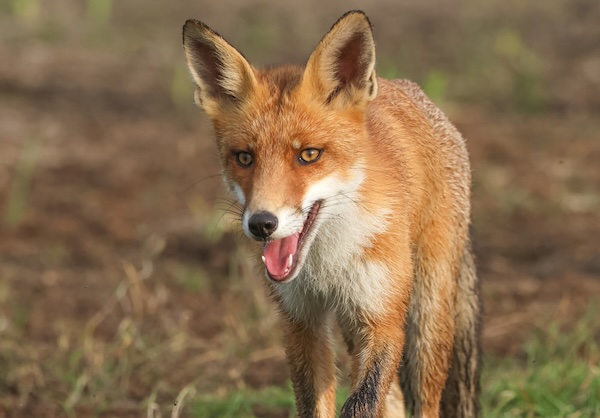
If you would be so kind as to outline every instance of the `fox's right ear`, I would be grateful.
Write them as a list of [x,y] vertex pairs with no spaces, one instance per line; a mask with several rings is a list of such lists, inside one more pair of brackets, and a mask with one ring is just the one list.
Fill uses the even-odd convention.
[[321,41],[310,57],[304,74],[303,85],[319,100],[344,107],[349,106],[362,106],[377,96],[377,81],[375,71],[375,45],[372,32],[372,25],[363,11],[350,11],[339,19]]
[[228,106],[239,104],[252,90],[256,83],[254,69],[241,54],[218,34],[201,22],[196,20],[187,20],[183,28],[183,43],[189,69],[197,86],[195,97],[196,103],[201,107],[211,116],[215,116],[217,112]]

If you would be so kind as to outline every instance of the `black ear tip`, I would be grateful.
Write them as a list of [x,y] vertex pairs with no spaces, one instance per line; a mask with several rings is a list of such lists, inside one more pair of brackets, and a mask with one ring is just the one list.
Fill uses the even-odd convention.
[[211,35],[216,37],[223,38],[221,36],[207,25],[201,21],[194,19],[187,19],[183,27],[183,37],[185,42],[186,36],[191,36],[194,34],[198,34],[203,38]]
[[194,19],[187,19],[183,27],[183,31],[185,32],[190,30],[205,31],[209,32],[210,33],[215,33],[209,26],[202,22],[198,20]]
[[191,35],[192,31],[197,30],[198,27],[200,22],[192,19],[188,19],[183,26],[182,31],[184,40],[185,42],[186,35]]
[[356,10],[352,10],[348,11],[341,16],[336,22],[333,26],[335,26],[342,21],[350,17],[355,16],[363,19],[368,24],[369,28],[373,29],[373,26],[370,20],[365,12],[361,10],[355,9]]
[[342,17],[353,14],[357,14],[361,15],[365,17],[367,17],[366,13],[362,10],[356,9],[352,9],[354,10],[350,10],[343,15]]
[[186,20],[184,25],[183,26],[184,31],[192,29],[193,27],[197,27],[201,25],[201,22],[198,21],[193,19],[190,19]]

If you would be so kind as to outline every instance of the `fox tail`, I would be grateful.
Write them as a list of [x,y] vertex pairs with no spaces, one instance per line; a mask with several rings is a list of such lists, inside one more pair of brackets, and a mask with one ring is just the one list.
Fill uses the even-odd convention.
[[475,264],[470,243],[465,248],[457,280],[457,287],[455,321],[455,336],[451,366],[442,398],[441,411],[441,416],[445,418],[476,418],[480,417],[479,396],[480,389],[479,370],[481,362],[480,331],[481,325],[480,320],[481,302]]

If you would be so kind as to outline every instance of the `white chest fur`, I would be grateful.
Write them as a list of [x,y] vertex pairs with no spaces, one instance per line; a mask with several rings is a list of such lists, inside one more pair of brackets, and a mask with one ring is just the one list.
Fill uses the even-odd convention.
[[332,204],[330,208],[324,207],[321,213],[324,219],[318,230],[301,271],[297,278],[288,283],[275,284],[275,292],[280,296],[284,310],[297,319],[306,321],[319,320],[327,311],[345,315],[353,311],[371,312],[375,314],[382,311],[390,292],[389,269],[383,262],[370,260],[364,255],[364,249],[371,247],[373,237],[386,231],[388,210],[374,216],[365,214],[356,202],[359,196],[355,196],[343,204]]

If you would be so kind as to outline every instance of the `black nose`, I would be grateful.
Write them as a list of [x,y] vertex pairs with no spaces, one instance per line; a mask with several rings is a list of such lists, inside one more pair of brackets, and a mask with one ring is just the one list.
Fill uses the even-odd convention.
[[265,239],[271,235],[276,229],[278,225],[278,219],[273,214],[269,212],[263,211],[255,214],[250,217],[248,223],[248,227],[251,233],[256,236]]

